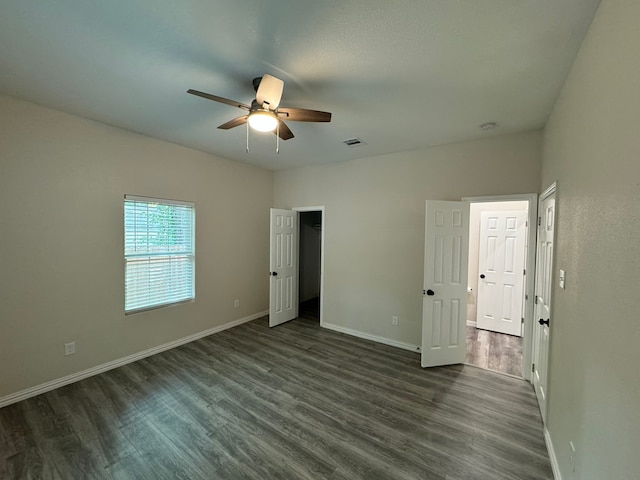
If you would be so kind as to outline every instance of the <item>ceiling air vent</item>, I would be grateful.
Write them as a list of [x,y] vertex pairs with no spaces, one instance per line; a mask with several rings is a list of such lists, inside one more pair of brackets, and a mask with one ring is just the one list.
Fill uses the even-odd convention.
[[496,129],[497,125],[497,123],[495,122],[487,122],[480,125],[479,128],[484,131],[490,131]]
[[358,138],[351,138],[346,140],[342,142],[346,145],[350,147],[355,147],[367,144],[360,139]]

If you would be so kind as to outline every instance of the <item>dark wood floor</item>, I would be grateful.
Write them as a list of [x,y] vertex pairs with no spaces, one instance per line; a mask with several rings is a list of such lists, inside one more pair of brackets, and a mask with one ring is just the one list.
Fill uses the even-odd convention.
[[1,409],[0,414],[0,478],[5,479],[332,479],[427,479],[448,480],[553,479],[532,387],[524,381],[469,366],[421,369],[417,354],[321,329],[316,321],[305,317],[269,330],[266,317]]
[[465,362],[470,365],[502,373],[513,375],[519,377],[523,377],[523,346],[522,337],[503,334],[486,330],[478,329],[473,326],[467,326],[466,346],[467,350]]

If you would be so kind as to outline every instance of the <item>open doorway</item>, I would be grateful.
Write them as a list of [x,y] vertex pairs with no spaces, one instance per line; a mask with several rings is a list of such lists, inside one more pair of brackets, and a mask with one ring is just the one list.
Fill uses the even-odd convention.
[[470,203],[470,232],[467,299],[466,354],[465,363],[490,370],[519,377],[530,377],[526,366],[530,361],[530,335],[531,309],[529,304],[530,290],[533,286],[533,264],[536,252],[530,250],[532,232],[536,228],[530,228],[530,219],[536,216],[535,196],[513,196],[467,199]]
[[299,260],[298,264],[299,278],[298,299],[299,305],[298,316],[320,322],[321,314],[322,280],[322,266],[323,214],[322,210],[299,210]]

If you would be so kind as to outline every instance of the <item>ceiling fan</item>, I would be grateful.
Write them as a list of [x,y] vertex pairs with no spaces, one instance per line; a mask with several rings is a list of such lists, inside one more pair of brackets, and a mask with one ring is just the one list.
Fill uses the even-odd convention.
[[274,132],[281,140],[287,140],[295,137],[283,120],[310,122],[331,122],[331,113],[320,111],[299,108],[279,107],[284,87],[284,81],[268,74],[253,79],[253,86],[256,92],[256,97],[252,102],[250,106],[236,101],[192,89],[188,89],[187,93],[221,103],[237,107],[249,113],[231,120],[219,126],[219,129],[227,130],[248,123],[253,129],[263,132]]

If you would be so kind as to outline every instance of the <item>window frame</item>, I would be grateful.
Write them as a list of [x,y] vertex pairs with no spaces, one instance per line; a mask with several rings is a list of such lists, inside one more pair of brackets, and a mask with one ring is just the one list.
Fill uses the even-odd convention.
[[[196,202],[126,194],[125,193],[123,205],[123,232],[124,236],[123,249],[124,271],[124,311],[125,315],[130,315],[194,302],[196,297]],[[132,255],[127,253],[127,202],[135,202],[151,204],[186,207],[190,209],[191,217],[191,226],[190,239],[191,249],[189,253],[177,255],[168,251],[162,253],[158,252],[148,255],[140,254]],[[169,299],[161,303],[149,303],[143,306],[127,309],[127,270],[128,266],[133,259],[138,258],[145,257],[149,258],[153,257],[157,259],[168,258],[178,256],[186,256],[189,260],[191,273],[190,284],[190,296],[177,300]]]

